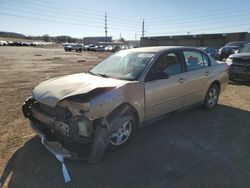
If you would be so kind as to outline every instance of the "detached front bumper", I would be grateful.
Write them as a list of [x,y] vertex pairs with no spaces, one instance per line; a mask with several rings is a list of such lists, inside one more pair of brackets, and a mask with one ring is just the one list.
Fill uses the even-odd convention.
[[46,139],[46,135],[39,130],[39,128],[31,121],[30,120],[30,124],[33,130],[41,139],[42,144],[53,154],[56,155],[60,155],[64,157],[62,158],[72,158],[72,154],[67,149],[63,148],[63,147],[59,142],[55,141],[49,141]]

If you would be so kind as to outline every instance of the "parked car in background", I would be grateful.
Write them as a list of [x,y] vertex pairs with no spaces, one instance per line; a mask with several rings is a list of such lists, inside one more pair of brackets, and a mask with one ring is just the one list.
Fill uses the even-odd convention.
[[229,80],[233,81],[236,80],[240,79],[241,80],[245,80],[250,81],[250,43],[248,43],[238,52],[240,53],[230,55],[227,60],[227,62],[230,66],[229,73]]
[[117,45],[115,45],[114,47],[113,45],[112,52],[117,52],[121,50],[121,47]]
[[221,62],[224,58],[228,58],[229,56],[229,55],[233,54],[238,51],[242,49],[247,42],[245,41],[232,41],[234,42],[230,42],[225,45],[225,46],[220,49],[219,50],[219,60],[221,60]]
[[101,45],[100,46],[96,46],[95,49],[95,51],[100,52],[104,52],[105,50],[105,46]]
[[0,41],[0,46],[7,46],[8,44],[8,42],[6,41]]
[[113,49],[114,48],[110,45],[105,47],[105,51],[110,51],[110,53]]
[[81,52],[83,49],[83,45],[79,44],[74,44],[76,45],[68,45],[64,46],[64,49],[67,53],[68,50],[69,52],[72,51]]
[[73,143],[73,145],[86,143],[91,141],[91,151],[88,157],[88,162],[97,162],[101,157],[105,149],[113,150],[121,147],[126,143],[136,128],[141,127],[145,124],[161,117],[168,113],[186,108],[195,104],[203,104],[206,109],[211,110],[215,108],[220,94],[227,86],[228,80],[227,64],[222,62],[218,62],[199,49],[188,47],[147,47],[145,48],[138,48],[120,51],[102,61],[87,73],[81,73],[55,78],[44,82],[39,85],[33,90],[32,95],[25,103],[22,108],[24,116],[30,120],[31,126],[42,139],[42,142],[52,153],[62,155],[66,158],[74,157],[73,147],[69,147],[67,144]]
[[209,55],[215,59],[218,59],[219,55],[218,50],[214,48],[204,47],[202,47],[198,48],[204,51]]
[[83,51],[93,51],[93,50],[95,46],[94,44],[87,44],[89,45],[85,45],[83,49],[85,50]]

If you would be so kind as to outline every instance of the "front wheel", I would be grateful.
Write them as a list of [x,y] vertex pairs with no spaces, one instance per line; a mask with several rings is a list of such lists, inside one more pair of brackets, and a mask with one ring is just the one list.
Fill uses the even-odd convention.
[[112,133],[111,138],[109,144],[107,148],[107,150],[112,151],[118,149],[127,143],[128,139],[132,136],[131,135],[134,131],[136,126],[136,122],[134,117],[129,115],[127,115],[125,116],[119,117],[119,119],[117,122],[118,129]]
[[208,90],[206,96],[204,103],[204,107],[208,110],[213,110],[216,106],[218,102],[220,89],[219,89],[218,85],[214,84],[212,84]]

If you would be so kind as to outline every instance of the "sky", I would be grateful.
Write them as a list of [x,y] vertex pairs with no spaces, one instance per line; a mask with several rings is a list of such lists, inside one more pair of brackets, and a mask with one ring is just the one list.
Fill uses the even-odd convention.
[[105,21],[105,11],[107,15],[108,36],[112,36],[114,40],[122,37],[128,40],[138,40],[142,35],[142,23],[144,18],[145,31],[144,35],[147,37],[152,36],[170,36],[186,34],[194,35],[197,34],[220,33],[235,32],[250,32],[250,0],[207,0],[203,1],[199,0],[109,0],[62,0],[58,1],[46,0],[0,0],[0,31],[4,31],[15,32],[33,36],[48,34],[52,36],[67,35],[78,38],[93,36],[105,36],[105,31],[104,27]]

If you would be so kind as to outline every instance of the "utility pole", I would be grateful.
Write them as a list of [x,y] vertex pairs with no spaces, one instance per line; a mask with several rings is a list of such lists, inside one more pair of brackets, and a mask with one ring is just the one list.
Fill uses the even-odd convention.
[[122,37],[121,34],[120,32],[120,34],[120,41]]
[[104,26],[105,30],[105,34],[106,46],[107,44],[107,31],[108,33],[107,28],[107,12],[105,12],[105,28]]
[[143,38],[145,33],[144,26],[144,20],[143,18],[142,27],[142,36]]
[[135,32],[135,42],[137,39],[137,34]]

